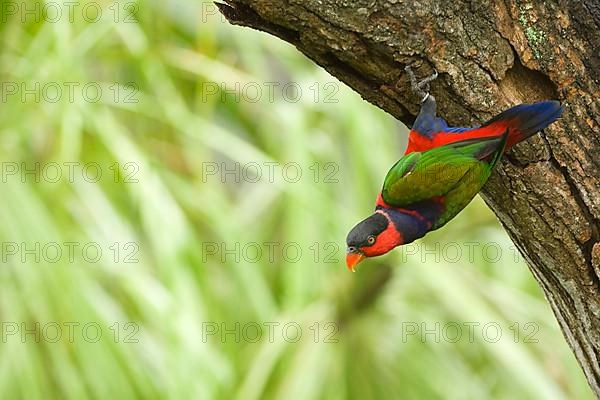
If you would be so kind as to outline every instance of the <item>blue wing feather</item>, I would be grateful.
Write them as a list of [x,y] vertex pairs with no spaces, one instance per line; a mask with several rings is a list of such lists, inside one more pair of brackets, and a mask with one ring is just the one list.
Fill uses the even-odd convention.
[[524,139],[543,129],[556,120],[562,113],[564,109],[558,101],[543,101],[532,104],[521,104],[504,111],[482,125],[484,127],[492,124],[498,121],[512,121],[515,128],[519,130]]

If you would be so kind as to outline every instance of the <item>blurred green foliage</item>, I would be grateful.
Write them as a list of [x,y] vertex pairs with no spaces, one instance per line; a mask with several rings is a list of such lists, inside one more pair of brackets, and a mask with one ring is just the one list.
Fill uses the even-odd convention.
[[384,174],[403,152],[407,129],[303,57],[296,49],[270,36],[226,23],[211,2],[174,1],[77,2],[71,15],[63,2],[2,2],[0,34],[2,196],[0,207],[2,254],[0,304],[2,339],[0,346],[0,391],[5,399],[159,398],[180,399],[581,399],[592,398],[584,378],[532,276],[491,212],[478,198],[456,220],[412,246],[363,263],[354,275],[344,266],[344,239],[348,230],[371,211]]

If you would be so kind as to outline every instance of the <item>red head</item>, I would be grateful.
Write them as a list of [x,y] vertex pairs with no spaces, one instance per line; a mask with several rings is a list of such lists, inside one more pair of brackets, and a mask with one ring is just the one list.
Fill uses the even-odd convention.
[[382,210],[379,210],[356,225],[349,233],[346,240],[347,245],[346,256],[347,267],[354,272],[356,265],[367,257],[373,257],[385,254],[397,246],[403,244],[403,240],[402,236],[386,213]]

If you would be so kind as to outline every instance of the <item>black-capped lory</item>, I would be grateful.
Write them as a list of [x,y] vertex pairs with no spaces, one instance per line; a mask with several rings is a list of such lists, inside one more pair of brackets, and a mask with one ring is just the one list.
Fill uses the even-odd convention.
[[391,169],[385,178],[382,190],[378,196],[374,213],[354,227],[347,236],[347,249],[346,262],[349,269],[354,271],[357,264],[366,258],[382,255],[400,245],[407,244],[444,225],[458,214],[474,197],[486,183],[496,164],[508,147],[531,136],[557,119],[563,111],[558,101],[549,101],[528,105],[520,105],[507,110],[478,128],[450,128],[444,120],[435,116],[435,98],[421,90],[423,85],[429,83],[437,74],[417,84],[409,69],[414,92],[423,95],[423,107],[409,135],[409,146],[405,155]]
[[460,212],[473,198],[485,184],[497,162],[502,156],[508,137],[508,129],[503,136],[478,139],[469,139],[445,145],[422,152],[413,152],[401,158],[387,174],[373,214],[356,225],[347,236],[347,254],[346,259],[348,268],[354,271],[355,266],[365,258],[385,254],[397,246],[409,243],[423,236],[430,231],[440,228]]

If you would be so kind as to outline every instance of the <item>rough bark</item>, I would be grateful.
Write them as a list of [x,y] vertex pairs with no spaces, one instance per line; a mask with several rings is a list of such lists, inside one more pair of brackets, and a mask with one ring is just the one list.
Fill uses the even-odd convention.
[[300,51],[361,94],[366,99],[410,126],[418,110],[418,100],[411,93],[404,67],[410,64],[422,78],[436,69],[441,75],[431,88],[439,104],[438,112],[453,126],[467,126],[477,124],[512,105],[546,99],[560,99],[566,107],[563,119],[532,139],[518,145],[505,159],[485,188],[482,194],[528,262],[530,269],[542,288],[595,394],[600,397],[600,103],[600,3],[593,0],[532,2],[504,0],[491,1],[377,0],[235,0],[219,6],[230,22],[268,32],[296,46]]

